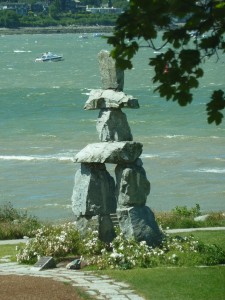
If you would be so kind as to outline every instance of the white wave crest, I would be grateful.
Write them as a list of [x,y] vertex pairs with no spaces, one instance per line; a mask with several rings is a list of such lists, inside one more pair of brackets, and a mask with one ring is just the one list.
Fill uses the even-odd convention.
[[142,153],[141,158],[150,158],[151,159],[152,158],[156,158],[160,156],[156,154],[143,154]]
[[215,168],[204,168],[200,169],[194,171],[196,172],[205,173],[212,173],[225,174],[225,169]]
[[56,206],[54,207],[59,206],[63,208],[69,209],[73,206],[71,205],[64,205],[56,203],[48,203],[44,205],[45,207],[48,206],[48,207],[51,206]]
[[220,161],[225,162],[225,158],[221,158],[217,157],[214,159]]
[[[170,139],[175,138],[185,138],[185,136],[183,135],[167,135],[164,137]],[[187,139],[187,136],[186,137]]]
[[0,155],[0,160],[8,160],[25,161],[48,161],[52,160],[61,161],[73,161],[73,157],[71,156],[52,155],[40,156],[35,156],[31,155],[31,156],[22,155],[16,156],[18,155]]

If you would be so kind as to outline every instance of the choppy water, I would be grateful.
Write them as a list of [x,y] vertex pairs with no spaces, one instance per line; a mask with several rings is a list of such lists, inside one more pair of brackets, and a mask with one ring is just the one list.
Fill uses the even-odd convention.
[[[72,217],[71,200],[74,176],[78,166],[72,162],[74,154],[89,143],[99,141],[95,127],[98,111],[84,111],[83,106],[88,97],[88,90],[101,87],[97,56],[100,49],[109,49],[104,39],[94,37],[90,34],[88,39],[80,39],[78,34],[55,34],[51,35],[0,36],[0,134],[0,204],[9,201],[17,208],[23,208],[43,219],[63,219]],[[207,125],[204,105],[211,90],[221,88],[225,89],[225,61],[223,56],[217,63],[213,59],[206,63],[205,75],[200,87],[195,93],[195,102],[187,108],[181,108],[175,103],[167,103],[152,92],[154,88],[150,78],[152,71],[147,64],[147,59],[151,54],[149,49],[142,49],[135,60],[134,69],[125,73],[125,92],[139,98],[140,110],[125,110],[135,140],[144,143],[142,160],[152,187],[147,202],[153,210],[169,210],[178,205],[186,205],[191,207],[198,203],[203,211],[217,210],[225,210],[225,121],[221,126]],[[65,61],[54,63],[34,63],[35,58],[45,51],[51,51],[64,55]],[[111,172],[114,166],[109,166]]]

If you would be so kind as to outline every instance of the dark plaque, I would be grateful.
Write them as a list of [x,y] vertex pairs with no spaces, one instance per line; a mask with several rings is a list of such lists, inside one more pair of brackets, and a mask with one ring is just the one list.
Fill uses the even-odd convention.
[[55,268],[56,266],[55,262],[53,258],[54,257],[48,256],[44,256],[46,257],[41,257],[34,265],[34,267],[39,269],[40,270],[52,268]]

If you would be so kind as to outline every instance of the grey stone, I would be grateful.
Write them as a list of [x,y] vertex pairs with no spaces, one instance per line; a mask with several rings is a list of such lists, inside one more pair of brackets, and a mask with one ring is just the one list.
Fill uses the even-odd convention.
[[102,85],[103,89],[114,89],[118,91],[122,91],[123,90],[124,82],[124,71],[116,66],[116,62],[115,61],[110,55],[109,51],[103,50],[101,50],[98,55],[99,65],[100,72],[101,76]]
[[99,239],[104,242],[109,243],[114,239],[116,235],[115,232],[114,227],[111,220],[110,215],[99,215],[90,217],[86,216],[82,216],[78,218],[76,222],[76,226],[82,236],[85,237],[90,231],[97,231]]
[[144,241],[150,246],[154,247],[160,245],[163,238],[163,235],[159,228],[157,223],[155,219],[154,213],[151,211],[149,207],[145,206],[136,206],[134,207],[121,209],[117,209],[117,213],[121,231],[125,236],[128,239],[134,238],[138,242]]
[[101,109],[98,118],[96,127],[97,131],[99,134],[99,138],[102,142],[107,141],[132,141],[133,139],[131,132],[130,127],[127,120],[126,114],[124,113],[119,109]]
[[141,154],[143,145],[137,142],[126,142],[106,142],[89,144],[78,153],[76,155],[73,162],[82,163],[111,163],[115,164],[124,163],[134,162]]
[[66,265],[67,270],[68,269],[73,269],[71,270],[75,269],[76,270],[81,268],[81,260],[80,259],[76,259]]
[[100,221],[99,228],[99,239],[107,243],[110,243],[116,236],[114,229],[113,223],[111,219],[110,215],[106,215],[102,216],[99,216]]
[[115,190],[115,183],[113,178],[108,172],[104,164],[88,164],[82,163],[75,175],[75,182],[72,197],[72,209],[76,217],[82,215],[92,216],[102,214],[107,214],[114,213],[116,209]]
[[116,194],[118,206],[123,206],[128,207],[138,205],[138,206],[146,204],[147,197],[150,192],[150,183],[146,177],[146,173],[143,167],[135,164],[129,164],[125,165],[117,165],[115,170],[117,186],[116,184]]
[[106,108],[132,108],[136,109],[139,108],[139,104],[137,99],[130,95],[128,95],[123,92],[119,92],[112,90],[108,89],[106,90],[98,89],[94,89],[96,90],[91,90],[89,94],[89,97],[85,104],[84,109],[89,110],[101,109]]

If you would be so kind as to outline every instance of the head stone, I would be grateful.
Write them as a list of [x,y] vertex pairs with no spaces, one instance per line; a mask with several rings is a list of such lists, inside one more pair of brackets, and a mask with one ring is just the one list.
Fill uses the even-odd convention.
[[116,91],[123,91],[124,81],[124,71],[118,68],[115,61],[110,55],[109,51],[103,50],[101,50],[98,55],[100,72],[101,76],[102,86],[103,89],[112,89]]

